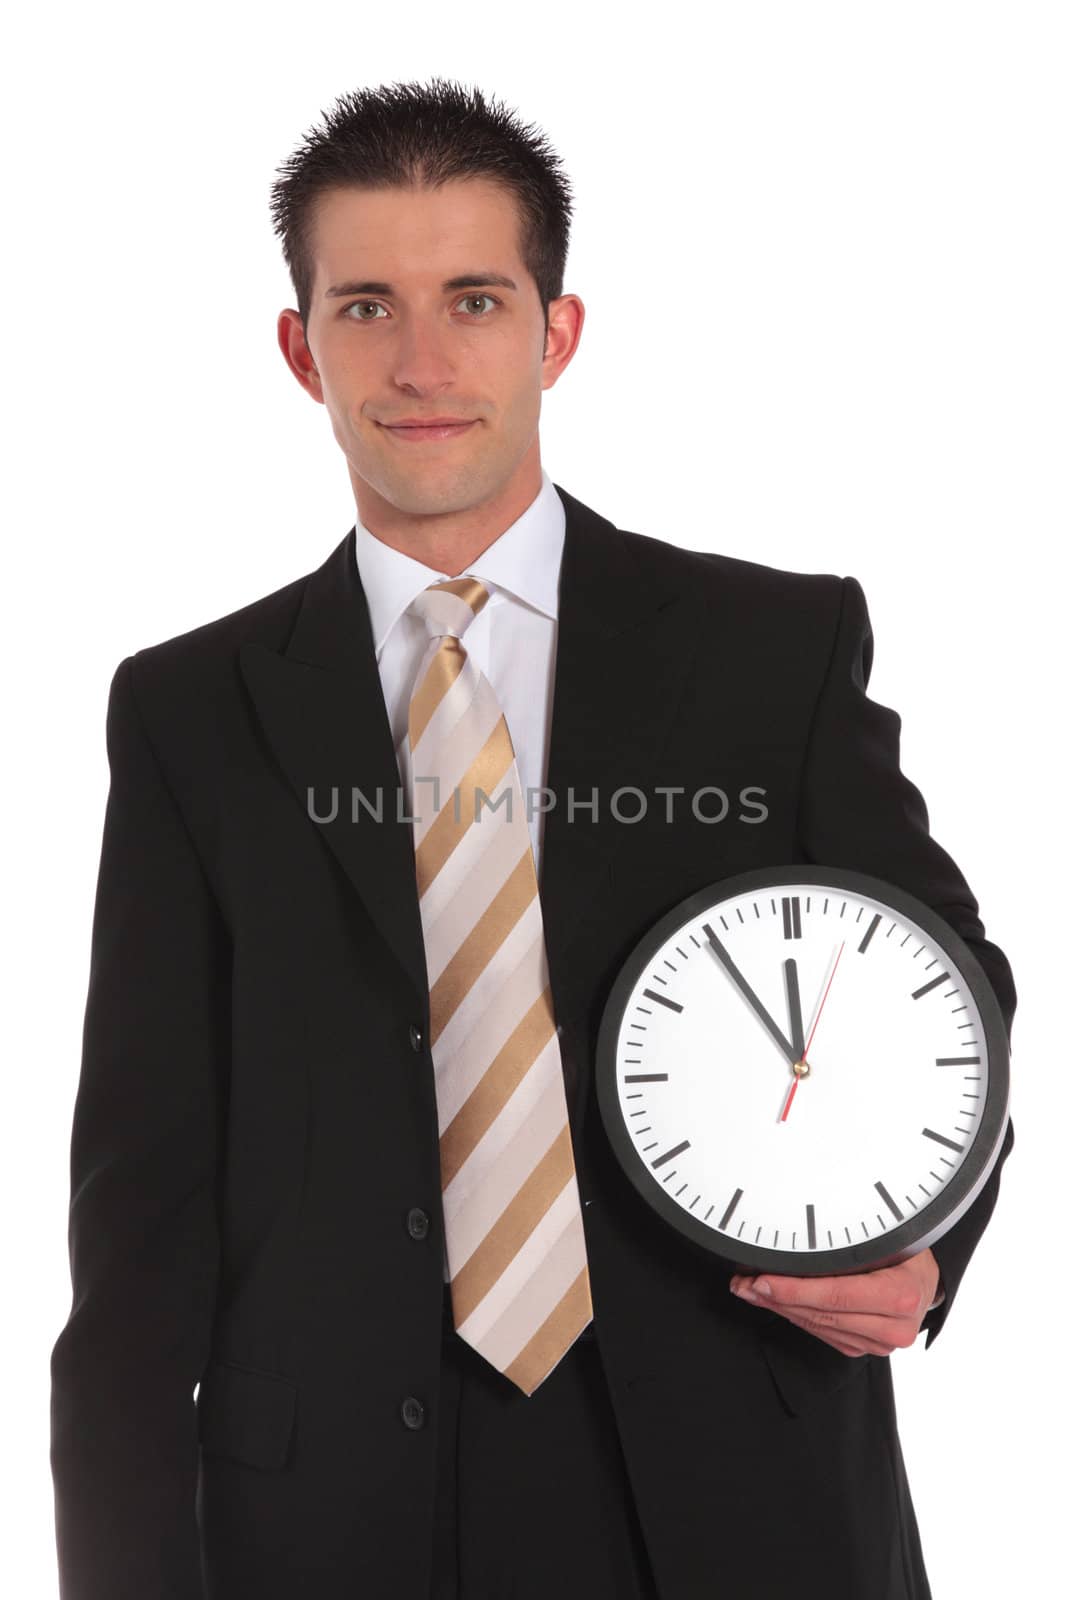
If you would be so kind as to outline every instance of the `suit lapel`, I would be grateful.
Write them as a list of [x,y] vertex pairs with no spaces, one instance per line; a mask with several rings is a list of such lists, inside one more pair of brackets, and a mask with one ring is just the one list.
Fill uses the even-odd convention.
[[[619,785],[648,783],[695,645],[693,628],[679,625],[682,597],[649,565],[639,565],[615,526],[557,486],[567,514],[561,566],[556,664],[546,786],[557,801],[546,817],[540,892],[554,994],[565,982],[564,956],[581,923],[581,914],[601,885],[618,830],[607,825],[610,796]],[[308,821],[328,844],[407,979],[416,1014],[426,1013],[427,983],[414,865],[413,829],[401,800],[400,776],[375,656],[369,613],[355,558],[354,526],[318,570],[309,576],[292,636],[281,652],[255,641],[242,645],[239,663],[266,738]],[[579,803],[598,791],[601,821],[593,826]],[[378,822],[365,807],[353,822],[352,797],[358,791],[382,813]],[[568,796],[574,796],[576,822],[568,821]]]
[[[428,991],[414,865],[413,828],[400,797],[401,781],[375,655],[370,617],[355,558],[354,525],[320,568],[309,576],[292,635],[281,653],[251,641],[240,650],[240,666],[267,739],[306,816],[308,827],[316,827],[340,864],[408,982],[413,1015],[425,1015]],[[366,804],[353,810],[353,795],[365,797]]]
[[[615,789],[632,784],[651,796],[656,764],[696,643],[696,630],[681,620],[685,599],[654,562],[639,565],[617,527],[557,487],[567,511],[567,531],[562,554],[556,665],[546,785],[556,804],[546,815],[540,894],[556,1009],[568,980],[565,956],[603,884],[620,829],[611,817],[610,802]],[[583,804],[595,791],[598,799],[598,822]],[[630,815],[637,806],[633,798],[620,798],[620,814]]]

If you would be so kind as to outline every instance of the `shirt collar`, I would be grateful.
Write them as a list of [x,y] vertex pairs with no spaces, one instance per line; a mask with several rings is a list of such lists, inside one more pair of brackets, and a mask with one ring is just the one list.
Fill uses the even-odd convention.
[[[497,588],[555,620],[558,616],[558,584],[566,521],[564,504],[544,468],[541,489],[532,504],[470,564],[465,573],[484,581],[491,597]],[[449,577],[375,537],[357,516],[355,546],[357,569],[367,601],[377,659],[393,629],[415,596],[434,582]]]

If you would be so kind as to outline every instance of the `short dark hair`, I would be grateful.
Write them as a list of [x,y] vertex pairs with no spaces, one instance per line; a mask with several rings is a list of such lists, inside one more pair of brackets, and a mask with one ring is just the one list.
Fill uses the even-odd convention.
[[519,215],[520,257],[536,284],[546,318],[549,302],[562,294],[572,208],[572,188],[544,134],[480,91],[435,76],[428,84],[394,83],[341,96],[325,114],[324,123],[306,134],[302,146],[280,166],[269,199],[274,231],[280,237],[306,337],[315,267],[312,238],[316,202],[323,194],[343,188],[439,187],[447,181],[479,176],[494,181],[514,195]]

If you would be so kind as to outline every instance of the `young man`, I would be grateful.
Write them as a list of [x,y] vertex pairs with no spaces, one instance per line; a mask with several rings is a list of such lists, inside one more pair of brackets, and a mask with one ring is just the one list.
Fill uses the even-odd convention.
[[[645,929],[693,890],[749,866],[805,861],[849,866],[887,878],[942,912],[984,966],[1009,1026],[1016,1006],[1012,975],[955,863],[929,835],[923,798],[898,767],[899,717],[866,697],[872,634],[859,583],[685,550],[615,526],[548,479],[538,452],[540,401],[576,353],[585,309],[562,285],[571,211],[567,183],[542,138],[480,95],[438,81],[356,94],[340,103],[276,183],[274,212],[299,306],[279,316],[280,349],[299,384],[326,409],[352,479],[357,521],[316,571],[233,613],[123,659],[111,684],[107,730],[111,765],[70,1176],[73,1309],[53,1351],[52,1455],[63,1600],[314,1600],[533,1597],[914,1600],[929,1593],[896,1429],[889,1353],[939,1331],[994,1202],[1012,1131],[980,1199],[934,1247],[894,1267],[845,1278],[771,1278],[769,1302],[694,1255],[638,1198],[609,1149],[589,1081],[598,1021],[614,974]],[[758,827],[740,825],[737,807],[712,830],[689,808],[624,826],[606,807],[618,787],[761,785],[768,813]],[[495,804],[472,817],[475,788]]]

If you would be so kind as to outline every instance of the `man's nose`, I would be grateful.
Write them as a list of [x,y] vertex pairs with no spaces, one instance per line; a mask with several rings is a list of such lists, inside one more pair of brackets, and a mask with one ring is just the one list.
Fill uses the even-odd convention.
[[398,385],[417,389],[422,392],[431,392],[454,379],[456,372],[456,354],[449,337],[449,331],[435,319],[409,319],[396,340],[392,376]]

